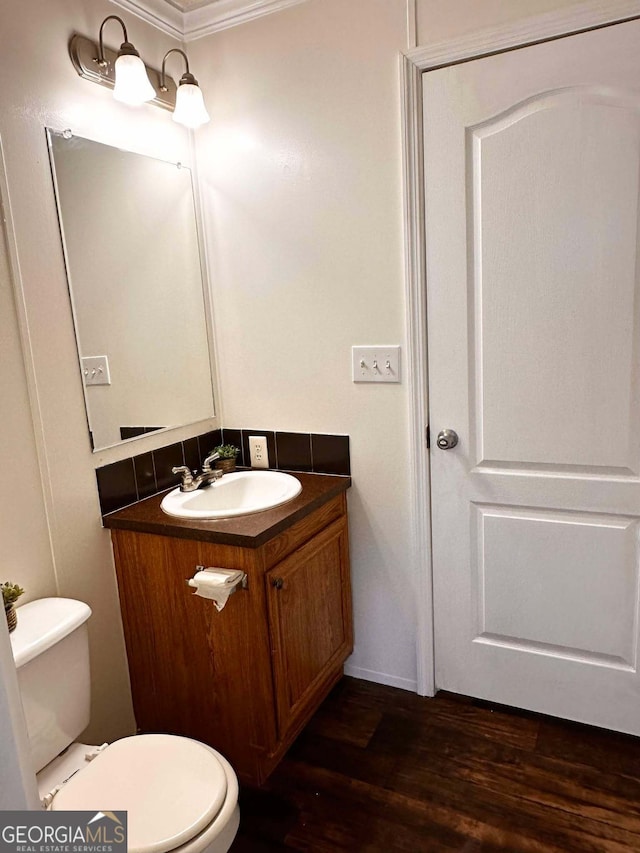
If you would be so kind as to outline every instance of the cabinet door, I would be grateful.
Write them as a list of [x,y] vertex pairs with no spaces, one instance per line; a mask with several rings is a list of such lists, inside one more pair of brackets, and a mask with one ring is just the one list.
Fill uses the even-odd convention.
[[[253,550],[119,530],[113,531],[116,550],[116,562],[137,726],[144,732],[168,732],[198,739],[223,752],[243,780],[255,783],[262,782],[260,763],[275,748],[277,727],[274,708],[270,650],[262,573],[256,570]],[[195,595],[186,582],[200,565],[243,569],[249,576],[248,588],[234,593],[220,613],[210,600]]]
[[302,721],[318,699],[339,676],[344,660],[352,650],[352,628],[347,529],[345,517],[332,524],[272,569],[266,576],[279,732],[281,738],[293,727]]

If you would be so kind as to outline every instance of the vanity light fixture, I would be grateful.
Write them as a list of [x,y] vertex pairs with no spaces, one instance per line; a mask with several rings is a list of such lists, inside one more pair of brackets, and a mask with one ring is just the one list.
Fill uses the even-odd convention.
[[[79,75],[88,80],[113,89],[115,98],[126,103],[134,105],[150,102],[167,109],[174,110],[176,87],[172,79],[168,78],[164,89],[160,91],[160,72],[145,65],[134,46],[129,42],[126,27],[122,19],[114,15],[106,17],[100,27],[98,43],[77,33],[73,35],[69,44],[69,51],[72,62]],[[105,24],[113,19],[120,23],[124,36],[124,41],[118,51],[112,50],[104,46],[103,35]]]
[[171,53],[178,53],[185,59],[186,69],[179,82],[176,97],[176,103],[173,115],[173,120],[191,129],[196,129],[211,120],[205,106],[202,92],[194,76],[190,73],[188,57],[184,51],[175,47],[166,53],[163,59],[161,72],[160,87],[161,92],[167,92],[167,83],[165,73],[166,60]]

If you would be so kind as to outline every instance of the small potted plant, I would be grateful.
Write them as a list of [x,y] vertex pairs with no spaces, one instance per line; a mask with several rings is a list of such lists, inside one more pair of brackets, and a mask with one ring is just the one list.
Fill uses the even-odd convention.
[[10,634],[17,627],[17,614],[14,606],[19,597],[24,593],[24,589],[17,585],[7,581],[1,585],[4,608]]
[[223,445],[220,445],[214,448],[214,452],[218,454],[219,458],[215,461],[215,468],[221,470],[225,473],[229,473],[236,469],[236,457],[240,451],[238,447],[230,444]]

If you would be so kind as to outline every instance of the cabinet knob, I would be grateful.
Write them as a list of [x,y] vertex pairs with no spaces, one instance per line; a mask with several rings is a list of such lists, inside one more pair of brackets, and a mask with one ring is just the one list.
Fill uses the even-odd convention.
[[272,585],[278,590],[282,589],[284,585],[284,580],[281,578],[274,578],[272,581]]

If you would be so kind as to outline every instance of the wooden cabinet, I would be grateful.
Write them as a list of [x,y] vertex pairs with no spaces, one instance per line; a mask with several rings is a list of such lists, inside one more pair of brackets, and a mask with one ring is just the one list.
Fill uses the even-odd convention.
[[273,672],[276,697],[278,731],[282,736],[301,719],[303,723],[308,717],[310,703],[314,708],[317,689],[342,663],[351,646],[348,589],[345,519],[340,519],[325,529],[267,573],[267,593],[271,646],[273,655]]
[[[342,673],[343,662],[353,649],[346,504],[344,492],[255,549],[113,528],[112,533],[136,719],[140,731],[182,734],[209,743],[228,757],[242,781],[259,785],[268,775]],[[186,582],[200,565],[244,570],[248,587],[233,594],[220,613],[211,602],[193,594]]]

